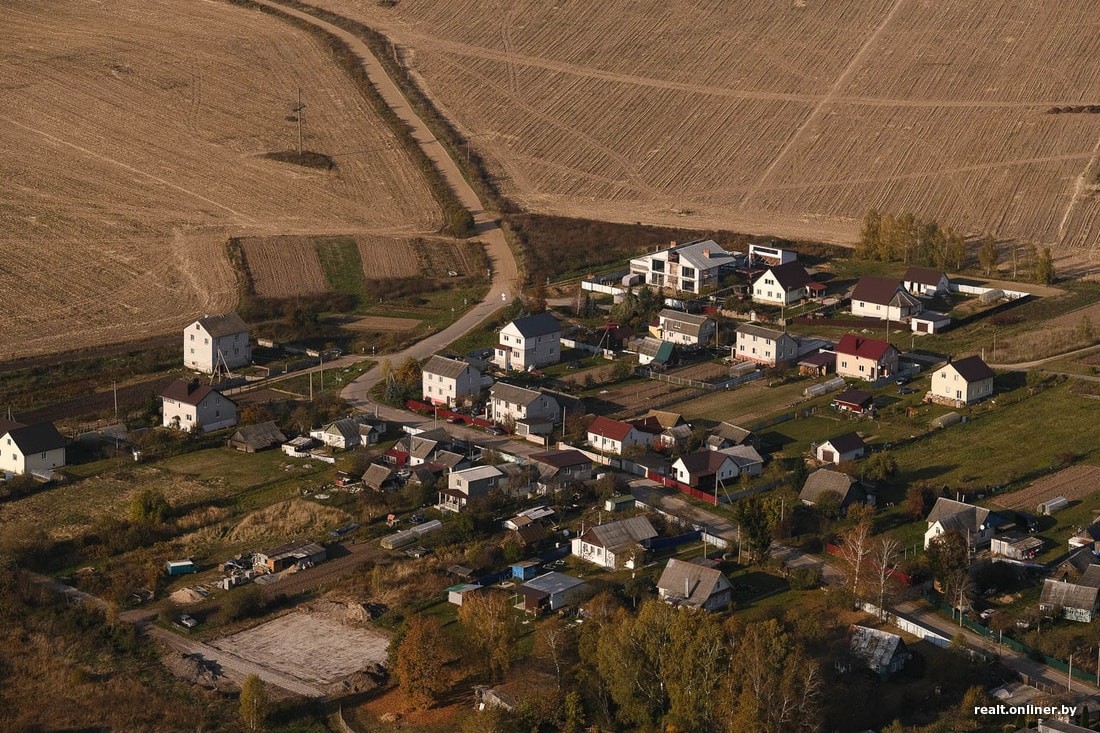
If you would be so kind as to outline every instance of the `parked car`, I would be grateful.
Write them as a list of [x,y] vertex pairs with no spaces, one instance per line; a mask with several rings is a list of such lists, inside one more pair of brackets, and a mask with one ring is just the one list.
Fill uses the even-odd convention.
[[1039,521],[1037,517],[1026,512],[1017,511],[1016,514],[1016,523],[1020,529],[1026,529],[1027,532],[1032,533],[1038,532],[1040,529]]
[[187,629],[191,629],[197,627],[199,623],[196,619],[187,614],[184,614],[178,617],[178,624]]
[[493,435],[500,436],[505,435],[505,431],[501,428],[497,426],[490,426],[486,428],[487,432]]
[[465,422],[459,415],[453,415],[448,417],[446,421],[451,424],[460,424]]
[[902,386],[908,384],[911,380],[908,375],[898,375],[895,379],[895,385]]

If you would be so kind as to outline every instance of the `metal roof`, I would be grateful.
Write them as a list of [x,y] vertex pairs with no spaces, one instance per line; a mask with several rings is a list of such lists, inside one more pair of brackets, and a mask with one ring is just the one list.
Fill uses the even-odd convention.
[[606,524],[594,526],[588,530],[582,535],[582,539],[589,544],[603,547],[613,553],[657,536],[657,532],[646,517],[638,516]]
[[527,405],[531,404],[541,396],[540,392],[501,382],[497,382],[490,389],[491,398],[512,404]]
[[561,331],[561,325],[553,315],[545,311],[540,313],[519,318],[512,321],[510,325],[514,326],[523,337],[530,338],[545,335]]
[[852,635],[850,639],[850,651],[855,657],[863,662],[871,669],[876,672],[889,667],[891,662],[899,652],[905,652],[905,646],[900,636],[882,630],[861,626],[855,624],[852,628]]
[[448,358],[438,355],[433,355],[425,364],[422,369],[423,373],[439,375],[448,378],[457,378],[468,369],[473,369],[468,362]]
[[239,333],[247,333],[249,327],[237,313],[232,312],[227,314],[217,315],[206,315],[191,324],[197,323],[211,336],[216,338]]
[[1096,608],[1098,596],[1100,589],[1062,581],[1045,579],[1039,603],[1046,606],[1053,606],[1073,609],[1090,610]]
[[666,599],[685,606],[702,607],[714,593],[731,586],[719,570],[672,558],[668,562],[657,583],[658,589],[662,590]]
[[551,595],[563,592],[579,586],[584,585],[584,581],[574,577],[559,572],[553,571],[533,579],[523,584],[523,588],[544,592]]

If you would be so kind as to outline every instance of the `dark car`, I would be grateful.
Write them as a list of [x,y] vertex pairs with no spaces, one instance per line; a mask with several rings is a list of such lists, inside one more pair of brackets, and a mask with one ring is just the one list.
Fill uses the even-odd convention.
[[1025,512],[1016,512],[1016,523],[1020,529],[1026,529],[1027,532],[1032,533],[1038,532],[1040,530],[1040,526],[1038,518]]
[[908,384],[911,380],[909,376],[905,375],[898,375],[895,379],[895,385],[902,386]]
[[457,424],[465,422],[462,417],[457,415],[453,415],[448,417],[446,421],[451,424]]
[[505,435],[505,431],[501,428],[497,426],[490,426],[486,428],[487,432],[493,435],[500,436]]

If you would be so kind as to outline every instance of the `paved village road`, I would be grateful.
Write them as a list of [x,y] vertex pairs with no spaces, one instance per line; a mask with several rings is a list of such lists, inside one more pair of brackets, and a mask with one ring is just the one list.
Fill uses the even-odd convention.
[[[377,356],[378,360],[387,359],[397,365],[410,356],[418,360],[428,357],[474,328],[515,297],[519,276],[517,263],[497,220],[488,212],[447,151],[409,104],[407,100],[363,41],[339,27],[307,13],[266,0],[256,0],[261,4],[306,21],[336,36],[346,43],[360,59],[371,81],[386,103],[411,130],[413,137],[441,174],[460,202],[473,215],[479,240],[485,243],[492,270],[491,285],[485,298],[445,329],[398,353]],[[367,408],[372,405],[367,398],[368,390],[381,380],[380,368],[376,367],[357,379],[342,391],[341,396],[354,406]]]

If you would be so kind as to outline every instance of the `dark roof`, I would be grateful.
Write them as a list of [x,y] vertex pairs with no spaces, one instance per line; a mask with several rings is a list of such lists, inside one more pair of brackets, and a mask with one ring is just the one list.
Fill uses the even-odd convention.
[[755,437],[752,431],[742,427],[726,422],[722,422],[712,431],[712,435],[733,443],[736,445],[740,445],[750,441]]
[[674,601],[679,605],[702,608],[714,594],[731,587],[728,581],[720,570],[699,565],[695,563],[671,558],[662,573],[657,583],[657,588],[663,591],[666,600]]
[[891,302],[898,290],[903,288],[901,283],[898,279],[869,275],[862,276],[850,295],[850,299],[879,304],[887,304]]
[[543,525],[533,521],[532,523],[524,525],[513,531],[514,535],[521,545],[526,546],[535,544],[544,540],[550,535],[549,530]]
[[869,403],[873,402],[873,396],[871,393],[857,389],[848,389],[835,397],[833,402],[839,402],[854,405],[863,408]]
[[800,495],[800,500],[811,504],[816,503],[825,492],[833,491],[840,495],[842,505],[862,500],[864,492],[859,488],[857,480],[843,473],[827,469],[819,469],[808,476]]
[[491,398],[500,400],[504,402],[526,406],[532,404],[541,396],[541,392],[526,389],[521,387],[501,382],[497,382],[490,389]]
[[230,439],[230,443],[243,443],[255,449],[261,449],[285,442],[287,438],[279,429],[275,422],[269,421],[260,424],[240,427]]
[[202,385],[196,380],[189,382],[178,378],[165,387],[160,393],[160,397],[164,399],[170,399],[193,406],[198,405],[208,396],[213,393],[217,394],[228,401],[233,402],[209,385]]
[[836,356],[835,352],[825,351],[818,351],[818,352],[802,358],[798,363],[800,365],[815,366],[817,367],[835,364]]
[[248,326],[236,312],[219,315],[205,315],[196,321],[213,337],[220,337],[249,331]]
[[4,418],[0,418],[0,435],[5,434],[11,430],[17,428],[25,427],[25,424],[17,421]]
[[1100,589],[1093,587],[1046,578],[1041,593],[1040,604],[1065,608],[1091,610],[1097,606],[1098,596]]
[[771,267],[768,269],[779,285],[787,291],[806,286],[811,280],[811,279],[805,268],[796,260],[785,264]]
[[889,342],[876,339],[864,338],[850,333],[844,335],[835,347],[835,353],[852,355],[881,361],[892,346]]
[[582,535],[582,539],[587,543],[592,545],[601,546],[614,553],[638,543],[657,536],[657,532],[645,516],[637,516],[630,518],[592,527]]
[[579,450],[557,450],[529,455],[530,460],[539,462],[557,468],[563,468],[591,463],[591,459],[580,451]]
[[849,432],[830,439],[827,442],[840,453],[846,453],[866,447],[865,443],[856,432]]
[[919,284],[931,286],[938,286],[941,278],[945,278],[947,276],[941,271],[930,268],[914,266],[910,266],[905,273],[903,277],[903,282],[915,282]]
[[434,354],[425,364],[422,369],[423,373],[435,374],[448,378],[456,378],[468,369],[473,369],[467,362],[448,358]]
[[364,483],[370,488],[377,490],[381,490],[392,479],[394,471],[391,468],[381,464],[371,463],[361,477]]
[[968,382],[978,381],[995,377],[995,373],[980,357],[975,355],[954,361],[948,363]]
[[646,337],[638,343],[636,348],[639,355],[650,357],[653,362],[660,363],[667,363],[672,357],[674,350],[674,346],[672,343],[651,337]]
[[550,334],[556,332],[560,332],[561,328],[560,323],[549,312],[545,311],[540,313],[519,318],[512,321],[511,325],[514,325],[525,338],[530,338]]
[[703,450],[681,456],[680,460],[691,477],[715,474],[727,460],[732,460],[730,455],[717,451]]
[[60,448],[64,448],[66,444],[65,438],[60,434],[52,423],[47,422],[31,425],[27,425],[10,429],[6,433],[19,448],[24,455],[35,453],[40,453]]

